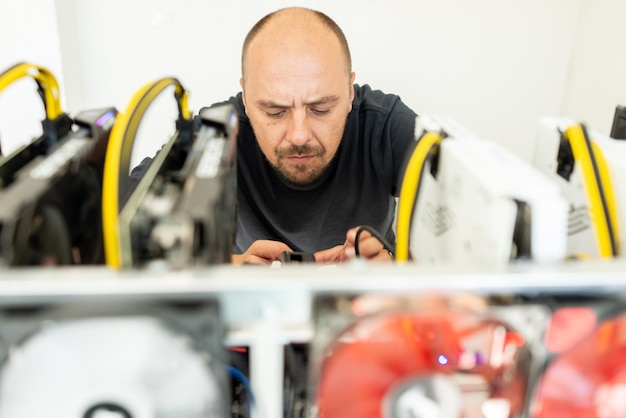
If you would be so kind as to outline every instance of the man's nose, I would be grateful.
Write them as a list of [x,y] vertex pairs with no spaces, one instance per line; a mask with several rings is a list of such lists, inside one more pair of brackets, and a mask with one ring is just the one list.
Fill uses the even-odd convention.
[[291,115],[288,133],[288,140],[295,145],[303,145],[308,142],[311,138],[311,131],[310,122],[308,119],[305,111],[294,111]]

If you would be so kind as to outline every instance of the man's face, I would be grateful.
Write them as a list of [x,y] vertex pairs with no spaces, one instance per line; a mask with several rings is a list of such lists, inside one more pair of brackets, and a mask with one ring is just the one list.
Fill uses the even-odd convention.
[[260,148],[272,166],[286,179],[293,184],[302,185],[310,184],[320,177],[335,155],[342,138],[347,116],[351,108],[354,92],[353,87],[354,73],[348,74],[338,41],[329,34],[322,35],[319,42],[311,43],[288,37],[270,34],[254,41],[249,50],[245,72],[242,82],[245,106]]

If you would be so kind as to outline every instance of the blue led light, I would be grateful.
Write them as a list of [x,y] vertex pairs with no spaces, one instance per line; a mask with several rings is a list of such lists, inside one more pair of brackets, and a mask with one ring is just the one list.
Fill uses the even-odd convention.
[[109,111],[108,111],[99,118],[98,118],[95,125],[100,127],[104,125],[107,120],[114,116],[114,112],[111,110]]
[[439,364],[444,365],[446,365],[448,362],[448,358],[444,355],[443,354],[439,356],[438,359]]

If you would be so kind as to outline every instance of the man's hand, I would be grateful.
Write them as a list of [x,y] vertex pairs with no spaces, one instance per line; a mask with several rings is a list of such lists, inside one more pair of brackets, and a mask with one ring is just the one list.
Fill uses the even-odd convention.
[[281,255],[283,251],[292,251],[286,244],[278,241],[264,240],[258,240],[253,243],[244,254],[233,254],[231,257],[231,261],[233,265],[250,264],[271,264],[273,261],[281,259]]
[[[317,263],[339,263],[351,260],[356,257],[355,244],[356,236],[360,226],[349,229],[346,235],[346,240],[344,244],[333,247],[329,249],[320,251],[314,254]],[[388,262],[392,261],[392,256],[384,247],[382,242],[374,237],[369,231],[365,230],[359,234],[359,256],[369,261]]]
[[344,254],[346,248],[346,244],[341,244],[343,245],[338,245],[329,249],[319,251],[314,254],[315,259],[316,263],[337,263],[344,262],[350,259]]

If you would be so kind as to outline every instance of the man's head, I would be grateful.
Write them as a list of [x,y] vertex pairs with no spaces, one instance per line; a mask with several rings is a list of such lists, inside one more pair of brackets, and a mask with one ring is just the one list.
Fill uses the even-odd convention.
[[301,185],[310,184],[318,178],[330,163],[335,155],[341,140],[354,95],[354,74],[351,69],[351,59],[347,43],[341,29],[327,16],[319,12],[302,8],[286,8],[265,16],[249,32],[244,42],[242,54],[242,74],[241,83],[245,108],[254,130],[260,147],[269,162],[290,182]]

